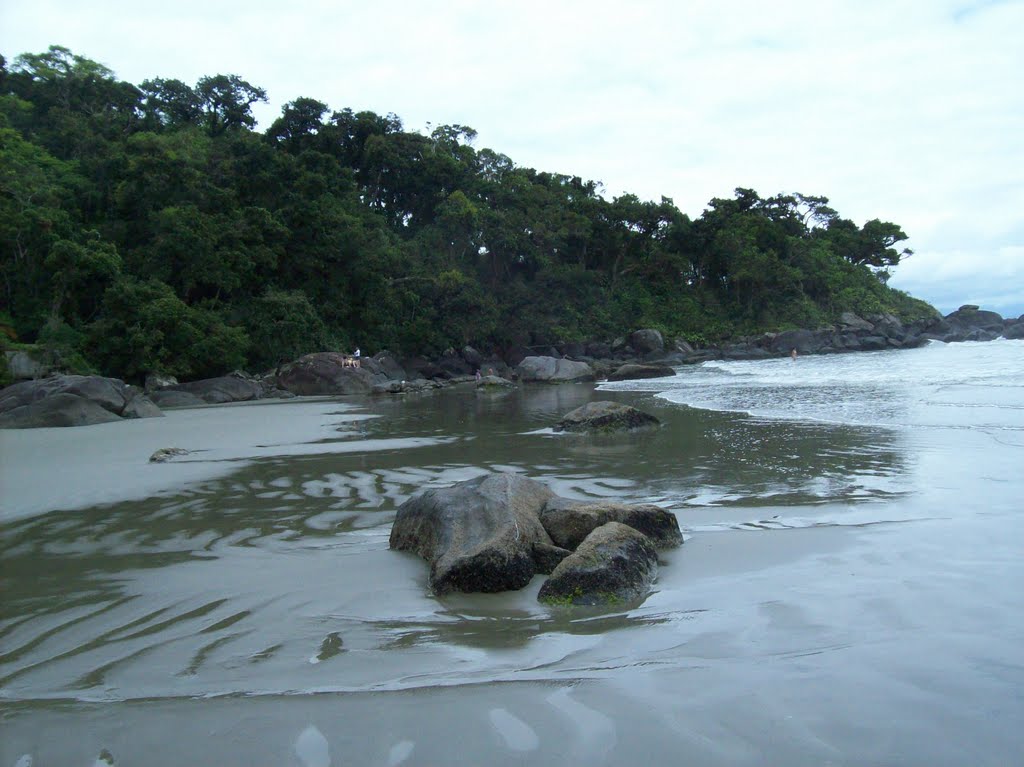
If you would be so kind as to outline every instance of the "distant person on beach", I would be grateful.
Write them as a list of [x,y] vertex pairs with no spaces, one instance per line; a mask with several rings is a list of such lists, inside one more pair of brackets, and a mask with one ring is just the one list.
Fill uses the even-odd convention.
[[354,367],[361,367],[361,360],[360,362],[361,355],[361,350],[357,347],[353,354],[353,361]]
[[475,377],[477,382],[480,382],[482,377],[481,372],[478,368],[475,375]]
[[790,355],[791,359],[795,362],[797,358],[798,354],[797,350],[794,347],[791,351]]

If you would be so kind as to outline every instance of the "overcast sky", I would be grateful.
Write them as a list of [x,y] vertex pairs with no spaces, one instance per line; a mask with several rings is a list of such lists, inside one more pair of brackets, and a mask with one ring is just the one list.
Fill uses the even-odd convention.
[[645,199],[672,198],[683,212],[698,217],[713,196],[731,196],[734,187],[751,187],[766,197],[783,191],[825,195],[842,215],[859,223],[876,217],[902,225],[916,254],[897,269],[891,284],[929,301],[945,313],[971,302],[1013,317],[1024,312],[1024,0],[718,0],[602,2],[598,0],[398,0],[242,1],[0,0],[0,51],[9,59],[58,44],[111,67],[120,78],[136,83],[157,76],[194,82],[203,75],[236,74],[268,91],[270,103],[256,112],[265,128],[284,103],[304,95],[333,107],[396,113],[410,131],[431,125],[462,123],[478,130],[476,145],[505,153],[520,165],[602,181],[609,197],[629,191]]

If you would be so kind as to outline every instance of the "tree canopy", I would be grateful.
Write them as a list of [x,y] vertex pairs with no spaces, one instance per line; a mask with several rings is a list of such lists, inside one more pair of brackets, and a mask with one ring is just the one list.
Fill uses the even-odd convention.
[[487,350],[614,336],[643,325],[702,340],[828,322],[844,311],[897,313],[907,319],[929,313],[930,307],[884,285],[889,271],[911,252],[898,246],[908,238],[898,225],[876,219],[858,225],[831,208],[826,197],[792,193],[765,198],[742,187],[731,198],[713,199],[696,220],[681,212],[669,198],[649,202],[627,194],[607,200],[597,182],[520,166],[499,151],[476,147],[477,133],[466,125],[439,125],[424,132],[407,130],[396,115],[333,108],[309,96],[292,100],[264,132],[258,131],[251,108],[268,94],[235,74],[203,76],[193,86],[172,78],[123,83],[108,67],[53,45],[45,52],[0,61],[0,325],[24,343],[60,338],[84,364],[109,374],[138,378],[151,371],[198,377],[238,367],[265,369],[302,353],[336,345],[427,354],[468,343]]

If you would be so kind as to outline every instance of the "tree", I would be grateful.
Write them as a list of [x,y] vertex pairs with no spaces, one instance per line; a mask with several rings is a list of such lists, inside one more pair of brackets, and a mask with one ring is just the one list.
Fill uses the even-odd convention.
[[255,127],[255,119],[251,112],[251,106],[255,103],[267,101],[266,91],[243,80],[238,75],[217,75],[204,77],[197,82],[195,90],[202,113],[203,124],[211,136],[217,136],[233,129]]

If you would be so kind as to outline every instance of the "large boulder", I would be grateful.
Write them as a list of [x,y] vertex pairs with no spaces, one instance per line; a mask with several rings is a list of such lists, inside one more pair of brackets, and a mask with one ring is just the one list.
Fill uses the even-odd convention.
[[572,382],[593,381],[595,376],[593,370],[587,363],[545,356],[530,356],[524,358],[516,368],[517,375],[524,382],[564,383]]
[[852,331],[859,331],[870,332],[874,329],[874,325],[853,312],[848,311],[841,314],[839,323],[841,330]]
[[628,405],[607,401],[591,402],[568,413],[553,427],[554,431],[585,432],[601,432],[624,431],[656,427],[661,423],[655,417]]
[[0,414],[0,428],[18,429],[52,427],[73,427],[120,421],[120,417],[99,404],[81,396],[63,392],[59,392],[52,395],[9,410]]
[[629,339],[629,345],[639,354],[647,354],[655,352],[660,352],[664,350],[664,341],[660,331],[653,329],[641,329],[630,334]]
[[615,522],[608,522],[591,532],[576,551],[561,561],[541,588],[538,597],[539,601],[550,604],[583,605],[612,605],[635,600],[645,595],[656,578],[658,567],[658,556],[654,545],[645,535],[626,525]]
[[506,473],[486,475],[448,488],[429,490],[408,500],[399,507],[390,537],[390,548],[415,553],[430,563],[429,583],[435,593],[461,592],[493,592],[523,588],[537,572],[550,572],[551,567],[567,553],[556,548],[539,520],[539,511],[555,495],[542,484],[519,475]]
[[334,352],[319,352],[306,355],[284,367],[277,377],[277,384],[280,388],[298,395],[333,395],[366,394],[372,392],[376,383],[384,383],[388,378],[382,374],[380,380],[375,380],[375,374],[371,365],[371,359],[362,359],[360,367],[350,366],[346,355]]
[[1002,334],[1004,338],[1013,340],[1020,339],[1024,339],[1024,321],[1019,321],[1014,324],[1007,326],[1004,330]]
[[777,354],[782,353],[789,353],[795,349],[799,354],[815,353],[825,344],[823,338],[812,331],[804,329],[798,329],[781,332],[773,338],[770,345],[771,351]]
[[206,404],[220,404],[258,399],[263,396],[263,387],[259,382],[248,378],[236,375],[230,375],[178,384],[158,389],[163,393],[176,391],[191,394]]
[[620,381],[625,380],[667,377],[676,375],[675,370],[671,367],[663,365],[647,365],[643,364],[627,363],[618,368],[608,376],[608,381]]
[[[119,379],[78,375],[57,375],[44,379],[20,382],[0,390],[0,413],[20,412],[5,421],[9,428],[31,428],[35,426],[69,426],[86,425],[124,418],[153,417],[163,416],[162,412],[136,388]],[[98,412],[97,407],[114,417],[107,418]],[[61,408],[67,408],[65,415],[60,415]],[[48,400],[54,400],[42,406]]]
[[657,548],[673,548],[682,545],[683,539],[676,516],[670,512],[652,504],[628,505],[607,501],[578,501],[557,497],[548,501],[540,513],[540,521],[556,546],[574,551],[592,531],[605,524],[612,521],[624,524],[646,535]]

